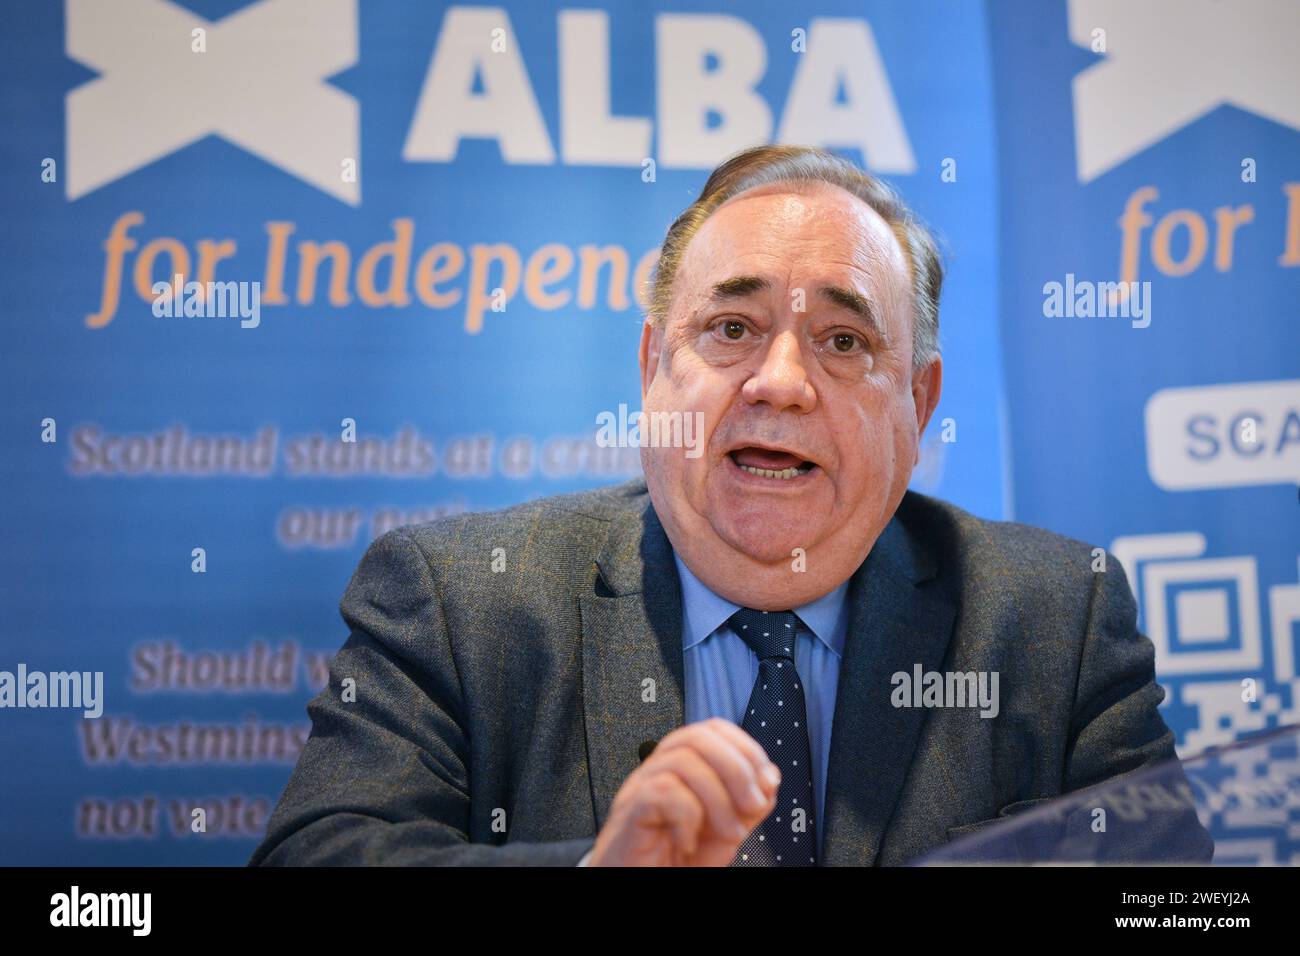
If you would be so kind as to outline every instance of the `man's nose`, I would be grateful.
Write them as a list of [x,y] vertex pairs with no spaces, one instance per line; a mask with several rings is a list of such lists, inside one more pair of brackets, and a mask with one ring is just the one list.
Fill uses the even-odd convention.
[[811,411],[816,401],[816,394],[811,385],[798,339],[792,332],[782,332],[775,336],[762,356],[760,365],[742,387],[742,397],[751,404],[766,402],[776,410],[792,409],[804,412]]

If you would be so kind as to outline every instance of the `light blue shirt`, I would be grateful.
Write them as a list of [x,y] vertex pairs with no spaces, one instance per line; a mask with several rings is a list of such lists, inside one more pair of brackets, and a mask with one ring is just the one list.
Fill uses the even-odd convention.
[[[740,607],[717,595],[696,578],[678,555],[674,554],[680,577],[683,603],[684,719],[687,724],[719,716],[740,726],[760,666],[756,654],[726,623]],[[847,630],[847,581],[827,595],[793,610],[799,617],[794,655],[795,665],[804,686],[817,812],[815,820],[820,849],[824,841],[824,808],[826,779],[839,669]]]

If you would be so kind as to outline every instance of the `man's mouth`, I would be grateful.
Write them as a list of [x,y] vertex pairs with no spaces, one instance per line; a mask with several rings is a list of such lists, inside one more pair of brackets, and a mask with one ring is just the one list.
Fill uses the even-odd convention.
[[815,463],[789,451],[751,446],[745,446],[729,451],[728,456],[739,469],[756,477],[789,481],[807,474],[817,467]]

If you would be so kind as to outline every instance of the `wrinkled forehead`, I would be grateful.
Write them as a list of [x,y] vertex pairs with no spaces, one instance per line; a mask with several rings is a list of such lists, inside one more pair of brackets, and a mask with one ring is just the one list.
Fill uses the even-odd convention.
[[707,296],[715,284],[737,273],[764,274],[779,288],[789,289],[814,282],[832,282],[853,287],[900,321],[910,315],[910,273],[907,258],[891,226],[868,204],[840,187],[825,183],[783,182],[756,187],[734,196],[715,211],[688,244],[677,274],[677,299],[684,304]]

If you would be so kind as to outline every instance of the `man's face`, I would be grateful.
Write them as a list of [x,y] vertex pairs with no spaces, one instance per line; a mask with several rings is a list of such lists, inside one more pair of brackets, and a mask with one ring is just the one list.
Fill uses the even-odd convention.
[[677,272],[672,307],[661,328],[645,323],[640,352],[644,412],[703,413],[702,454],[689,458],[684,448],[642,447],[641,457],[651,499],[673,546],[692,571],[715,592],[745,606],[769,610],[794,608],[832,590],[854,573],[899,505],[917,458],[920,436],[939,397],[942,365],[937,357],[915,375],[912,370],[912,313],[908,262],[890,227],[869,206],[839,188],[823,184],[789,183],[751,189],[718,208],[690,242]]

